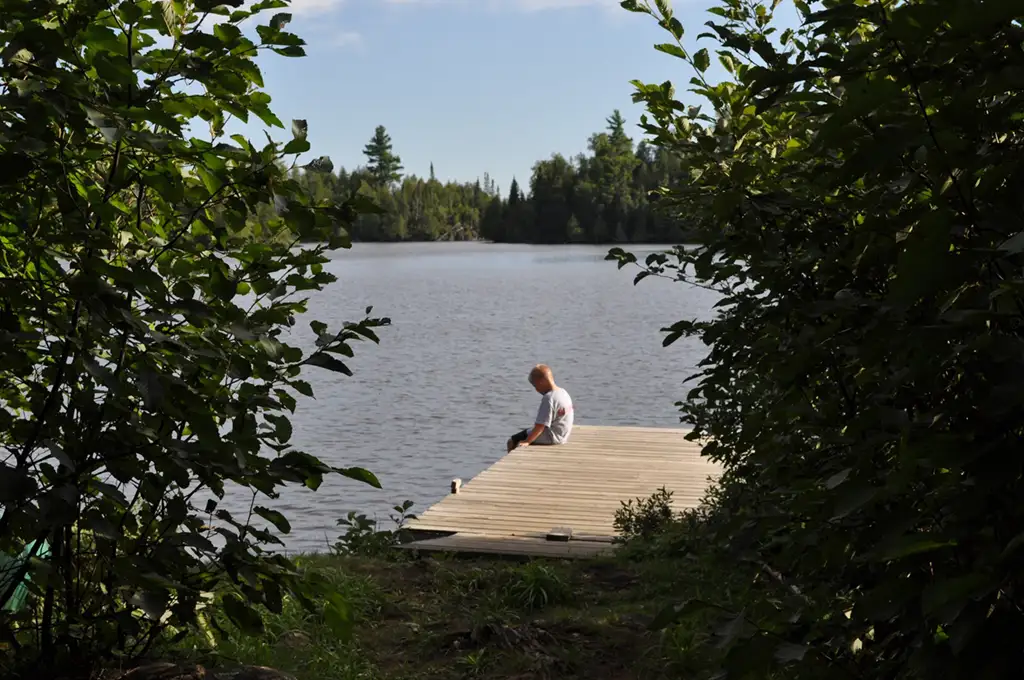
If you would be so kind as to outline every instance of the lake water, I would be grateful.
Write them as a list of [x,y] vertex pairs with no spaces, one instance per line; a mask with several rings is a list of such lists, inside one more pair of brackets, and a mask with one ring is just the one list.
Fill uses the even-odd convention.
[[[346,479],[328,479],[317,492],[287,489],[273,505],[288,515],[294,530],[285,538],[288,551],[324,550],[339,535],[336,520],[353,509],[386,522],[391,505],[410,498],[419,512],[446,495],[452,477],[471,478],[504,455],[504,442],[514,431],[531,426],[539,398],[527,381],[528,370],[537,363],[547,363],[574,400],[576,424],[678,426],[675,404],[689,388],[681,383],[706,353],[702,343],[685,339],[663,349],[660,328],[682,318],[707,317],[716,296],[703,290],[651,277],[634,288],[635,267],[618,271],[614,262],[603,260],[608,248],[585,246],[511,246],[477,243],[427,243],[423,244],[358,244],[351,250],[337,253],[328,268],[340,279],[311,299],[309,317],[296,326],[305,347],[313,343],[307,320],[316,318],[335,328],[343,321],[360,319],[366,306],[373,305],[373,315],[390,317],[393,325],[379,330],[381,344],[357,343],[351,378],[311,366],[303,374],[315,390],[316,400],[301,398],[293,421],[295,446],[337,466],[363,466],[377,474],[384,487],[381,491]],[[640,247],[637,255],[657,248]]]

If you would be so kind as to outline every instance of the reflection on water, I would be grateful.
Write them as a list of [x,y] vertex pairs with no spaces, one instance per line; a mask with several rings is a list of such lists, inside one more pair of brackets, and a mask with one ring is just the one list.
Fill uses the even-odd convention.
[[[578,424],[671,426],[679,424],[674,402],[686,393],[682,383],[705,353],[701,343],[684,341],[662,349],[660,328],[679,319],[707,315],[716,298],[706,291],[651,278],[634,288],[630,269],[618,271],[614,262],[603,261],[608,248],[587,246],[544,247],[464,243],[358,244],[350,251],[337,252],[328,267],[340,280],[311,299],[309,316],[332,325],[360,318],[366,306],[373,305],[375,315],[391,317],[393,325],[380,330],[381,344],[361,343],[349,363],[356,376],[349,378],[312,367],[303,373],[316,392],[316,400],[301,398],[294,418],[294,444],[336,466],[365,466],[380,476],[383,491],[343,479],[330,479],[315,493],[302,489],[287,490],[273,505],[289,516],[294,530],[286,539],[288,550],[322,550],[335,539],[337,519],[353,509],[385,519],[392,504],[410,498],[420,511],[446,494],[451,477],[471,478],[502,456],[507,435],[530,424],[538,398],[526,381],[527,372],[538,361],[552,365],[557,381],[572,394]],[[295,342],[309,348],[313,340],[307,320],[295,326]],[[634,249],[638,256],[656,249],[645,246]]]

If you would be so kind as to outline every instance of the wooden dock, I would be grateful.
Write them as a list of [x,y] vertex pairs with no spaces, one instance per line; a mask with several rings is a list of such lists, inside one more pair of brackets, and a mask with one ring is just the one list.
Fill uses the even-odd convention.
[[410,550],[578,558],[604,554],[613,549],[614,516],[624,500],[648,497],[663,486],[672,492],[675,510],[697,507],[710,483],[720,475],[720,467],[701,457],[699,444],[684,440],[687,430],[666,428],[575,426],[568,444],[556,446],[531,446],[514,450],[457,490],[453,481],[453,492],[406,526],[417,536],[436,535],[403,545]]

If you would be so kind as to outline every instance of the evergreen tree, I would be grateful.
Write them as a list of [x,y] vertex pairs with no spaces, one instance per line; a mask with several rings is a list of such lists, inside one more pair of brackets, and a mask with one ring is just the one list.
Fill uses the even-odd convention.
[[364,148],[364,153],[368,158],[367,168],[377,186],[389,186],[401,180],[403,168],[400,157],[394,153],[391,139],[383,125],[377,125],[374,136]]
[[509,190],[508,204],[510,208],[516,206],[521,201],[519,186],[517,180],[513,177]]
[[613,149],[618,153],[632,153],[632,142],[624,130],[625,120],[618,109],[615,109],[612,115],[606,119],[609,141]]
[[430,166],[430,180],[432,181],[436,181],[436,177],[434,167],[434,165],[431,161]]

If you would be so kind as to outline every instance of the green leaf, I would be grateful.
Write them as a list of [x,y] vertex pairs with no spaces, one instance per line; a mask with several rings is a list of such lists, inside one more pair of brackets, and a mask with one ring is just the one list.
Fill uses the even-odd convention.
[[341,361],[337,358],[323,352],[319,352],[313,354],[302,363],[324,368],[336,372],[342,373],[348,376],[353,376],[352,371]]
[[1005,252],[1016,254],[1024,252],[1024,231],[1020,231],[1015,234],[1002,243],[999,247],[999,249]]
[[180,35],[180,15],[178,7],[178,3],[173,0],[159,0],[153,4],[155,7],[159,7],[161,12],[162,18],[169,35],[175,36]]
[[273,16],[270,22],[270,26],[276,30],[283,30],[287,24],[289,24],[292,20],[292,15],[289,13],[278,13]]
[[34,491],[35,485],[32,481],[27,472],[10,466],[4,463],[0,463],[0,502],[6,505],[17,499]]
[[326,626],[337,636],[343,640],[350,639],[353,628],[353,622],[351,610],[339,593],[330,593],[325,599],[323,615]]
[[255,506],[252,511],[272,524],[282,533],[287,534],[291,532],[291,525],[285,516],[281,513],[275,510],[260,506]]
[[655,45],[655,49],[678,58],[686,60],[688,59],[688,55],[683,48],[675,44],[667,43]]
[[296,119],[292,121],[292,132],[294,139],[303,140],[306,138],[308,131],[308,125],[306,120],[300,119]]
[[1003,550],[1001,555],[1001,559],[1006,559],[1014,555],[1024,544],[1024,532],[1018,534],[1012,539],[1007,544]]
[[71,471],[75,471],[75,465],[72,459],[64,450],[60,445],[52,441],[45,442],[53,458]]
[[305,136],[297,137],[286,143],[283,149],[283,153],[288,155],[304,153],[310,150],[311,146],[308,140]]
[[915,225],[910,234],[904,241],[897,264],[895,277],[890,287],[890,298],[900,304],[909,305],[931,292],[948,270],[947,265],[950,243],[950,226],[943,214],[937,211],[933,211]]
[[701,49],[693,55],[693,62],[698,71],[702,73],[706,71],[710,64],[710,57],[707,49]]
[[299,380],[294,380],[289,384],[297,391],[301,394],[307,397],[314,397],[314,393],[311,385],[307,382]]
[[775,652],[775,658],[783,664],[802,661],[808,650],[808,647],[804,645],[785,642],[779,645]]
[[335,167],[329,156],[321,156],[302,167],[310,172],[327,173],[332,173]]
[[109,143],[114,143],[122,137],[123,132],[121,126],[114,120],[94,109],[84,107],[89,120],[100,132],[105,140]]
[[257,635],[263,632],[263,620],[257,611],[249,604],[234,594],[226,594],[221,602],[225,613],[231,622],[242,632],[247,635]]
[[697,613],[705,611],[714,607],[710,603],[697,599],[690,599],[681,603],[672,605],[665,607],[658,612],[648,626],[652,630],[661,630],[677,623]]
[[878,552],[878,560],[884,562],[892,561],[957,545],[955,540],[942,538],[925,532],[910,533],[885,542]]
[[213,272],[210,279],[211,285],[211,292],[218,298],[225,301],[229,301],[236,296],[238,288],[237,283],[226,276],[218,269]]
[[825,489],[831,490],[842,484],[849,476],[852,471],[852,468],[846,468],[829,477],[825,483]]
[[130,604],[142,610],[146,617],[152,621],[159,621],[167,610],[169,600],[168,593],[164,591],[145,591],[136,593],[130,600]]
[[842,519],[859,510],[873,501],[878,495],[880,491],[878,488],[868,485],[862,484],[849,484],[848,488],[844,487],[845,491],[841,491],[836,501],[833,513],[833,519]]
[[287,442],[291,439],[292,433],[292,425],[287,417],[267,414],[266,419],[275,425],[277,439],[283,443]]
[[992,574],[975,572],[950,579],[938,580],[928,585],[924,590],[921,597],[922,612],[927,616],[938,615],[946,622],[953,620],[972,599],[978,598],[990,594],[998,585],[998,579],[994,578]]
[[376,202],[370,197],[360,194],[356,194],[346,201],[344,205],[352,210],[355,214],[386,214],[386,211]]
[[745,616],[745,612],[740,612],[726,621],[716,629],[715,634],[719,639],[716,644],[717,648],[722,649],[727,648],[740,638],[747,636],[748,625]]
[[383,487],[377,477],[367,470],[359,467],[337,469],[337,472],[346,477],[369,485],[379,489]]

